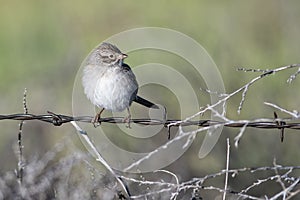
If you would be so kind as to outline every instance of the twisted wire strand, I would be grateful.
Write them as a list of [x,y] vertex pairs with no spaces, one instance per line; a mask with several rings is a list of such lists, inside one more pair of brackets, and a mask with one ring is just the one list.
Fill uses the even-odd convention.
[[[240,128],[244,127],[244,126],[248,127],[264,129],[289,129],[300,130],[300,122],[297,122],[291,118],[281,119],[261,119],[257,119],[250,121],[237,121],[227,122],[208,120],[200,120],[194,121],[190,120],[188,121],[184,121],[177,119],[168,119],[164,120],[140,118],[141,119],[131,119],[129,123],[134,123],[144,125],[163,125],[167,127],[171,124],[177,124],[173,126],[199,126],[203,127],[219,125],[224,125],[225,127]],[[0,120],[14,120],[25,121],[36,120],[45,122],[50,123],[57,126],[74,121],[89,123],[91,123],[93,116],[71,116],[60,114],[56,114],[52,112],[48,112],[48,114],[43,114],[39,115],[33,114],[22,114],[20,113],[4,115],[0,115]],[[101,123],[128,123],[123,121],[123,117],[108,117],[106,118],[100,118],[99,121]]]

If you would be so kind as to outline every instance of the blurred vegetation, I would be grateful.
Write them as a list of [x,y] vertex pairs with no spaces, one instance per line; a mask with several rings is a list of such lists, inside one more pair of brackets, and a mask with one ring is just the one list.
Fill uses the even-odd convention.
[[[45,1],[29,0],[25,1],[9,0],[0,0],[0,113],[5,114],[22,112],[22,97],[24,88],[28,88],[28,102],[29,112],[44,113],[49,109],[54,112],[72,114],[72,91],[74,79],[81,63],[87,54],[99,43],[112,35],[132,28],[153,26],[174,29],[192,37],[206,49],[219,68],[222,75],[227,92],[232,92],[258,74],[237,72],[234,67],[271,68],[299,62],[300,42],[300,2],[295,0],[289,1],[278,0],[228,1],[162,1],[94,1]],[[280,143],[278,130],[258,130],[248,129],[245,134],[238,149],[232,148],[231,167],[256,166],[272,165],[273,158],[276,157],[279,164],[286,165],[300,165],[299,147],[300,138],[296,131],[287,131],[284,143]],[[236,119],[251,119],[263,117],[272,117],[273,110],[263,105],[263,101],[269,101],[291,110],[299,110],[299,90],[300,82],[299,77],[290,85],[286,83],[289,73],[281,73],[261,81],[248,92],[241,116],[236,112],[241,96],[234,97],[228,104],[227,116]],[[197,155],[203,136],[199,136],[197,141],[185,155],[168,168],[185,180],[217,171],[225,167],[225,138],[230,137],[232,142],[238,130],[233,129],[224,129],[221,138],[213,150],[205,159],[199,160]],[[72,127],[67,125],[59,128],[35,122],[25,123],[24,134],[25,156],[41,155],[66,135],[76,143],[78,139]],[[17,122],[1,121],[0,157],[7,162],[1,164],[0,173],[16,168],[16,160],[13,150],[17,136]],[[168,101],[168,96],[156,95],[152,92],[152,100],[167,104],[174,118],[178,118],[176,99],[173,107]],[[129,58],[128,62],[139,62],[133,58]],[[205,89],[205,84],[197,86]],[[280,112],[279,116],[286,116]],[[201,102],[201,91],[199,97]]]

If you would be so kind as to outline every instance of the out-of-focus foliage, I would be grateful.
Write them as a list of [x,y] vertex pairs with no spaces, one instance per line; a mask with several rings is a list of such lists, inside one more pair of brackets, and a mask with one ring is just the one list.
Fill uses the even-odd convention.
[[[71,113],[72,89],[75,76],[81,63],[90,50],[99,43],[112,35],[132,28],[153,26],[174,29],[188,35],[204,46],[218,66],[224,81],[227,92],[231,92],[251,79],[254,75],[250,73],[237,72],[234,67],[271,68],[300,62],[299,54],[300,50],[300,2],[295,0],[291,1],[268,0],[264,1],[255,0],[251,1],[178,1],[131,1],[127,0],[119,1],[44,1],[28,0],[24,1],[10,0],[0,0],[0,114],[22,112],[22,96],[24,88],[28,88],[28,106],[30,112],[44,113],[48,110],[61,113]],[[238,149],[232,148],[231,167],[270,165],[275,156],[279,164],[290,165],[299,165],[300,159],[298,148],[300,137],[295,131],[287,131],[284,143],[280,143],[278,130],[256,130],[248,129],[245,134]],[[299,109],[299,90],[300,82],[299,77],[290,86],[286,83],[289,73],[278,74],[260,82],[249,90],[241,115],[236,112],[240,100],[239,96],[228,102],[227,115],[235,119],[248,118],[272,117],[273,110],[263,105],[263,101],[270,101],[290,110]],[[233,138],[239,131],[234,129],[224,129],[222,136],[213,151],[205,159],[199,160],[196,155],[201,144],[202,136],[180,160],[168,168],[185,179],[195,176],[200,176],[225,168],[225,137]],[[65,126],[58,128],[43,124],[30,122],[25,124],[24,137],[25,156],[40,155],[64,136],[69,134],[71,139],[76,140],[75,132],[71,126]],[[7,162],[1,164],[0,173],[15,169],[16,163],[13,149],[17,136],[17,122],[0,121],[1,132],[0,137],[0,157]],[[168,103],[168,96],[156,96],[153,92],[153,100]],[[168,104],[174,118],[178,117],[178,112]],[[134,64],[139,59],[132,57],[127,61]],[[205,88],[205,84],[198,87]]]

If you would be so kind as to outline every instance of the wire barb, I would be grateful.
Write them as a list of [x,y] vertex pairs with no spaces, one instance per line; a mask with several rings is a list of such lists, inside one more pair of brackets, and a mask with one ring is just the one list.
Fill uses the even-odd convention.
[[[224,121],[215,121],[206,119],[202,120],[193,120],[183,121],[180,119],[166,119],[162,120],[158,119],[150,119],[143,118],[139,119],[131,119],[132,123],[143,125],[162,125],[169,128],[173,127],[184,126],[196,126],[205,127],[219,125],[223,125],[227,127],[240,128],[246,125],[247,127],[267,129],[289,129],[300,130],[300,122],[297,122],[295,118],[286,118],[280,119],[280,123],[278,123],[278,118],[277,120],[271,119],[260,119],[248,120],[234,121],[232,120],[229,122],[224,123]],[[57,114],[47,110],[48,114],[42,114],[38,115],[29,113],[27,114],[18,113],[16,114],[0,115],[0,120],[14,120],[27,121],[36,120],[45,122],[50,123],[57,126],[74,121],[87,123],[91,123],[92,116],[72,116]],[[113,123],[117,124],[120,123],[124,123],[123,117],[109,117],[107,118],[101,118],[98,120],[102,123]]]

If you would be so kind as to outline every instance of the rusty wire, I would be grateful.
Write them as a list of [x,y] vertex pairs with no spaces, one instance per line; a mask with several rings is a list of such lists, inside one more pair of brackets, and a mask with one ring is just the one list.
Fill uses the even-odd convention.
[[[293,117],[287,118],[278,118],[276,112],[274,112],[274,118],[266,119],[244,120],[240,120],[236,121],[227,119],[225,121],[199,120],[198,121],[174,119],[167,119],[165,115],[163,119],[130,119],[130,123],[145,125],[162,125],[168,128],[182,126],[196,126],[205,127],[212,126],[223,125],[227,127],[239,128],[248,127],[264,129],[280,129],[282,132],[282,136],[285,129],[289,129],[300,130],[300,123],[299,121],[300,115],[297,115],[275,105],[270,103],[264,103],[267,105],[284,112],[288,114]],[[23,103],[24,110],[27,111],[23,114],[18,113],[16,114],[0,115],[0,120],[17,120],[21,121],[36,120],[45,122],[50,123],[57,126],[74,121],[92,123],[93,116],[70,116],[66,115],[58,114],[48,111],[47,114],[42,114],[38,115],[34,114],[29,114],[26,105],[26,96],[24,96]],[[245,101],[245,96],[248,89],[253,83],[271,74],[274,74],[278,72],[293,68],[299,68],[295,73],[291,75],[287,81],[289,84],[293,81],[300,72],[300,64],[297,63],[280,67],[275,69],[270,70],[254,69],[238,68],[239,71],[252,72],[262,72],[262,74],[253,79],[244,86],[233,92],[213,105],[210,106],[212,109],[219,104],[227,101],[231,97],[239,92],[243,91],[243,95],[238,109],[238,113],[240,112],[244,101]],[[106,118],[100,118],[98,122],[101,123],[128,123],[128,121],[125,122],[123,117],[110,117]],[[205,109],[200,113],[205,113],[203,112],[210,109]]]
[[[202,120],[192,121],[194,120],[184,121],[176,119],[165,119],[167,120],[151,119],[142,118],[140,119],[130,119],[130,123],[133,123],[143,125],[162,125],[167,128],[171,124],[175,124],[173,126],[198,126],[203,127],[219,125],[223,125],[227,127],[240,128],[244,127],[244,126],[248,127],[264,129],[289,129],[300,130],[300,122],[297,122],[291,118],[279,119],[260,119],[249,121],[244,120],[240,121],[235,121],[225,122],[209,120]],[[57,126],[74,121],[89,123],[91,123],[93,116],[70,116],[66,115],[58,114],[48,111],[48,114],[43,114],[39,115],[33,114],[23,114],[21,113],[4,115],[0,115],[0,120],[12,120],[27,121],[36,120],[46,122]],[[109,117],[107,118],[100,118],[98,123],[128,123],[123,121],[124,117]]]

